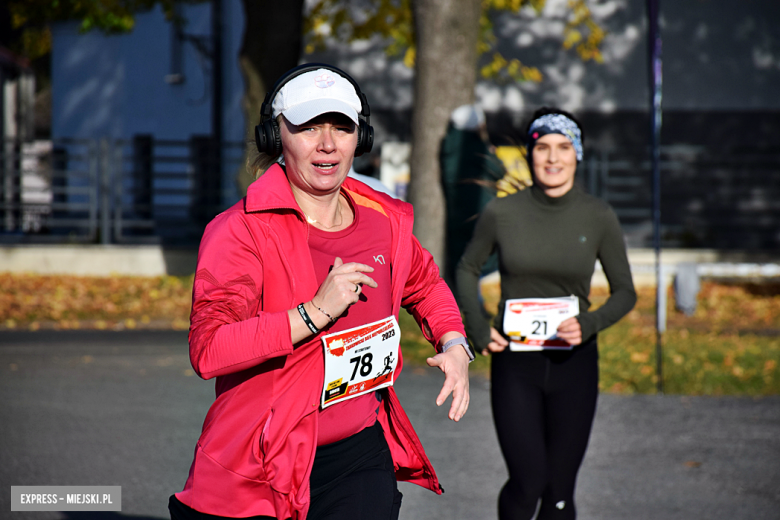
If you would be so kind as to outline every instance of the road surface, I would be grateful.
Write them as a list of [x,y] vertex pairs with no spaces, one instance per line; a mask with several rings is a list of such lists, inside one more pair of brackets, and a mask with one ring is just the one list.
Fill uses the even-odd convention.
[[[167,518],[167,497],[183,487],[201,424],[213,396],[213,382],[199,380],[189,366],[185,331],[64,331],[4,332],[0,333],[0,518],[78,520],[154,520]],[[578,480],[577,503],[580,520],[780,519],[780,397],[753,398],[601,395],[590,446]],[[404,498],[402,520],[442,518],[447,520],[496,519],[496,496],[507,475],[492,426],[487,379],[472,378],[471,408],[458,424],[446,420],[447,407],[437,408],[433,402],[443,379],[436,369],[406,367],[396,388],[446,491],[442,497],[412,485],[400,483]],[[11,485],[122,485],[122,512],[10,512]]]

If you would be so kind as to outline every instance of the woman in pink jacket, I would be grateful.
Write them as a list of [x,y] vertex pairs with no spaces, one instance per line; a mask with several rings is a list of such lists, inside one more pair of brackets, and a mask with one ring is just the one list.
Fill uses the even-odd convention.
[[411,312],[438,353],[427,361],[445,373],[445,383],[435,402],[441,406],[451,392],[450,419],[458,421],[468,409],[468,364],[474,355],[465,339],[459,311],[431,256],[412,235],[412,207],[346,177],[355,156],[370,150],[373,140],[368,104],[356,83],[345,73],[328,65],[310,64],[288,71],[267,95],[255,136],[260,157],[274,162],[248,189],[247,197],[211,221],[202,238],[195,277],[189,341],[192,365],[202,378],[216,377],[216,398],[207,415],[184,490],[171,497],[169,508],[173,519],[237,518],[318,519],[397,519],[401,500],[396,480],[412,481],[441,494],[437,477],[391,386],[403,367],[397,319],[401,306]]

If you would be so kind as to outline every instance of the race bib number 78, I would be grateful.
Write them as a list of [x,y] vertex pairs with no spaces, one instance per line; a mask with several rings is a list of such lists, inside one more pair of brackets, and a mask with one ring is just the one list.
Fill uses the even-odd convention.
[[385,387],[392,386],[398,361],[398,354],[400,342],[400,330],[394,315],[376,322],[321,337],[324,345],[325,376],[320,405],[323,409],[333,404],[365,394]]

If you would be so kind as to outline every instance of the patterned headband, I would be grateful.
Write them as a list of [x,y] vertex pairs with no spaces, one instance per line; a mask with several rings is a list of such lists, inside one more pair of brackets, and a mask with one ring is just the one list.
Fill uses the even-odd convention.
[[575,149],[577,161],[581,161],[583,157],[583,152],[580,127],[572,120],[561,114],[554,113],[544,115],[533,121],[529,129],[529,152],[533,147],[533,145],[538,138],[544,135],[555,133],[561,134],[568,138],[572,143]]

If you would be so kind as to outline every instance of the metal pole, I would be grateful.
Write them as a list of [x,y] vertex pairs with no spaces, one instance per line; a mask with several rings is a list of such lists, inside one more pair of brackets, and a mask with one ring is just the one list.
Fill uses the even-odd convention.
[[659,20],[660,0],[648,0],[648,42],[650,77],[651,115],[651,142],[653,189],[653,239],[655,254],[655,267],[657,288],[656,295],[656,355],[657,389],[658,393],[663,393],[663,377],[662,338],[666,325],[666,290],[661,263],[661,242],[660,238],[661,216],[660,200],[661,196],[660,171],[660,140],[662,120],[662,60],[661,56],[662,42],[659,27]]
[[224,32],[223,15],[223,5],[222,0],[212,0],[212,82],[213,88],[212,111],[212,133],[215,144],[215,156],[211,174],[216,176],[214,184],[218,187],[218,191],[215,195],[216,207],[206,209],[210,216],[216,215],[222,202],[222,174],[223,110],[223,87],[222,83],[223,67],[223,36]]
[[113,199],[114,215],[114,243],[120,243],[125,240],[124,233],[124,215],[123,192],[123,171],[122,144],[115,140],[111,149],[110,158],[111,169],[110,170],[109,186],[114,188],[109,191]]
[[100,220],[101,224],[100,237],[101,244],[106,245],[111,244],[111,202],[112,160],[110,152],[110,145],[108,139],[104,138],[100,142],[100,159],[101,163],[100,174],[100,201],[101,215]]

